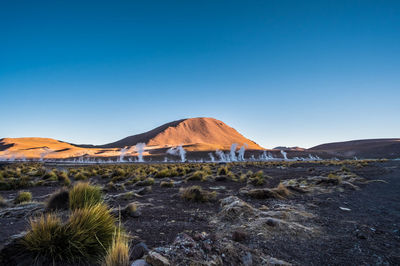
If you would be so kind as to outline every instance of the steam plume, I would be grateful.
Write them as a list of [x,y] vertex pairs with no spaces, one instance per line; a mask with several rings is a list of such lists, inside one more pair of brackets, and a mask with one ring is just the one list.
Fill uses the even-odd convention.
[[180,146],[173,148],[168,149],[167,152],[168,154],[180,156],[181,157],[181,161],[184,162],[186,161],[186,152],[181,145]]
[[138,153],[138,162],[144,162],[143,157],[144,147],[145,149],[146,144],[144,143],[138,143],[135,145],[135,149]]
[[289,159],[287,157],[287,153],[284,151],[282,150],[280,151],[284,158],[284,160],[285,160]]
[[230,157],[231,161],[237,161],[236,154],[235,154],[237,146],[236,142],[235,144],[234,142],[231,146],[230,151]]

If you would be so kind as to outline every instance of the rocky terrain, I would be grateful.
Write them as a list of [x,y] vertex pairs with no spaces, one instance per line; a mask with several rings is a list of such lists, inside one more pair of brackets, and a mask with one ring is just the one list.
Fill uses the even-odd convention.
[[[2,164],[0,174],[0,265],[30,265],[34,262],[38,265],[48,265],[49,259],[36,254],[20,241],[30,232],[29,220],[46,213],[53,213],[65,220],[72,213],[68,208],[68,194],[78,182],[88,182],[101,188],[103,200],[129,236],[129,265],[387,265],[400,265],[400,206],[400,161],[389,160],[353,160],[346,161],[288,162],[251,162],[220,164],[207,163],[98,165],[82,166],[39,164]],[[54,193],[64,186],[65,196],[54,202]],[[25,196],[23,192],[30,192],[31,198]]]

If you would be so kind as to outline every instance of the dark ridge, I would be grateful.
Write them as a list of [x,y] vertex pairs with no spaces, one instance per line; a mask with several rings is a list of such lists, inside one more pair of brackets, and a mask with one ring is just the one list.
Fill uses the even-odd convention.
[[14,146],[14,144],[4,144],[4,138],[0,139],[0,151],[3,151],[8,149],[9,148]]
[[66,148],[62,149],[56,150],[53,152],[61,152],[70,150],[70,148]]
[[49,147],[45,146],[39,146],[41,147],[36,147],[24,149],[22,150],[28,150],[43,149],[49,149]]
[[381,146],[386,144],[389,145],[394,144],[399,142],[400,140],[399,138],[390,138],[386,139],[370,139],[356,140],[340,142],[336,142],[323,144],[318,145],[309,149],[310,150],[325,150],[338,149],[359,148],[363,146],[366,147],[377,146]]
[[307,150],[311,152],[321,151],[326,152],[332,155],[336,155],[340,156],[351,157],[355,156],[359,158],[400,158],[400,139],[392,138],[390,139],[376,139],[356,140],[343,142],[339,142],[323,144],[313,147]]

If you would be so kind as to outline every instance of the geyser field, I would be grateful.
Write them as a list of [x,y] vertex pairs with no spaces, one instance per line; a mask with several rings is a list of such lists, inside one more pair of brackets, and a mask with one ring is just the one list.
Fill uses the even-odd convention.
[[[400,263],[399,199],[400,183],[400,160],[318,160],[286,161],[282,159],[271,161],[240,161],[240,153],[234,153],[238,162],[178,163],[147,163],[67,164],[47,161],[18,163],[7,162],[0,164],[0,265],[225,265],[342,265],[350,263],[354,265],[374,264],[395,265]],[[182,150],[175,148],[168,153],[184,161]],[[214,153],[215,161],[222,161]],[[228,150],[223,156],[232,156]]]

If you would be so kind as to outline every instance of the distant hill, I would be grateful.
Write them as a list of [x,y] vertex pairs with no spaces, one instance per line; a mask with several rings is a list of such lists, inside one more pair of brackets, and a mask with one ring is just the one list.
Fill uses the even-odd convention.
[[277,150],[292,151],[303,151],[307,149],[303,148],[297,146],[293,147],[279,146],[272,149]]
[[147,146],[164,147],[168,147],[180,145],[186,146],[190,150],[197,151],[204,150],[229,149],[232,144],[236,143],[240,146],[246,144],[248,145],[247,149],[262,150],[264,149],[253,141],[246,138],[234,129],[221,121],[213,118],[192,118],[188,119],[184,119],[171,122],[144,133],[127,137],[118,141],[104,145],[96,146],[100,148],[121,148],[127,146],[132,146],[140,142],[146,143]]
[[318,145],[307,150],[311,152],[324,152],[335,156],[354,157],[354,156],[362,158],[400,158],[400,138],[393,138],[391,139],[373,139],[357,140],[341,142],[337,142]]

